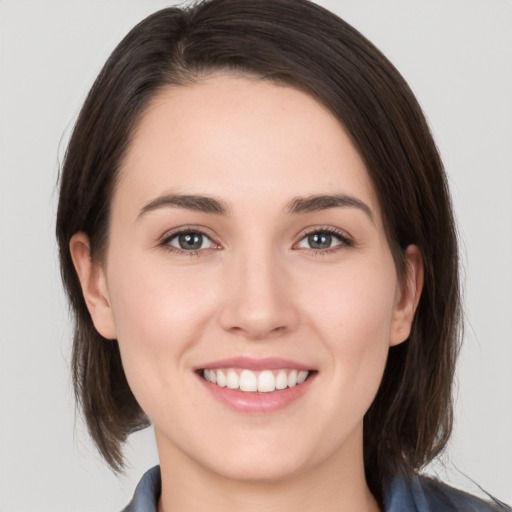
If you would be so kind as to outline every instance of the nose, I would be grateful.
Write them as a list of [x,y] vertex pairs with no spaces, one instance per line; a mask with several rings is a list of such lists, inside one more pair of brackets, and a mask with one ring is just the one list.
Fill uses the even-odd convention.
[[223,305],[220,315],[220,321],[222,328],[232,333],[243,336],[248,339],[259,340],[278,336],[294,330],[300,318],[295,304],[292,281],[289,274],[283,266],[279,264],[277,257],[269,250],[264,254],[241,255],[226,267],[226,274]]

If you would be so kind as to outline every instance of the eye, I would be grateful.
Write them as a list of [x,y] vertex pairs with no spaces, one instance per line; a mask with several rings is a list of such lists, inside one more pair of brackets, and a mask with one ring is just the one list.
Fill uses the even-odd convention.
[[352,241],[343,234],[334,229],[319,229],[311,232],[307,234],[300,240],[296,246],[298,248],[315,250],[316,251],[325,251],[339,247],[339,248],[353,245]]
[[164,240],[164,244],[171,250],[194,252],[217,247],[211,239],[205,234],[199,231],[195,231],[189,230],[176,233]]

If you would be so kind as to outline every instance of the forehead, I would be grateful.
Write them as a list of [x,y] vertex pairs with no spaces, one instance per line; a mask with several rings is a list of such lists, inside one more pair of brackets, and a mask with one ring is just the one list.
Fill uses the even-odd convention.
[[373,210],[378,210],[373,188],[362,160],[342,126],[330,111],[310,96],[296,89],[261,79],[219,74],[192,85],[168,87],[154,97],[140,118],[121,168],[119,184],[114,203],[128,193],[131,204],[139,204],[163,193],[197,193],[222,197],[227,203],[242,201],[287,202],[291,197],[316,194],[339,193],[355,195],[369,203]]

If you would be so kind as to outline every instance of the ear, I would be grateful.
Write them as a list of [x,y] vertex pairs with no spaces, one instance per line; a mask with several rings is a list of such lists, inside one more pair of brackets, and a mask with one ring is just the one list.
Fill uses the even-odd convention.
[[409,337],[414,316],[417,306],[419,302],[423,286],[424,274],[423,262],[421,253],[417,246],[411,245],[405,250],[405,269],[406,273],[402,283],[399,284],[390,334],[390,346],[398,345],[403,342]]
[[116,333],[113,314],[110,302],[105,275],[102,266],[92,261],[90,255],[90,245],[89,238],[83,232],[78,232],[73,235],[70,241],[69,247],[73,263],[81,285],[83,295],[94,325],[96,329],[104,338],[111,339],[116,339]]

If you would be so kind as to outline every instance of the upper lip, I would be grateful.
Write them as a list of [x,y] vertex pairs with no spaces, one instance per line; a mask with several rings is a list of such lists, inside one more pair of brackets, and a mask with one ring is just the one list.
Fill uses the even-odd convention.
[[197,370],[204,369],[235,368],[245,369],[257,371],[269,369],[270,370],[285,369],[285,368],[301,370],[312,370],[311,366],[305,365],[292,360],[276,357],[258,358],[248,357],[235,357],[209,362],[196,368]]

